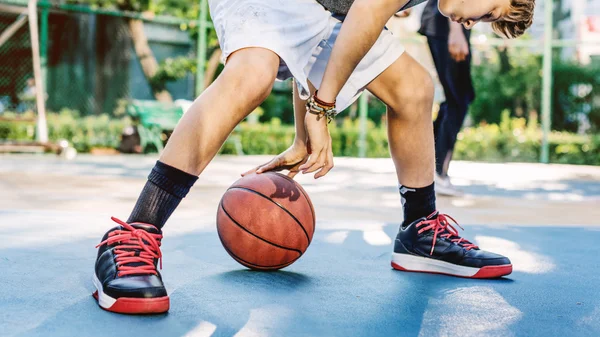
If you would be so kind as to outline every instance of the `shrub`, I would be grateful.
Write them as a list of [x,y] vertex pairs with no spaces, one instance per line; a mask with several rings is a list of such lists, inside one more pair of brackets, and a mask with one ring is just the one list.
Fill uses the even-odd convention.
[[[129,118],[119,119],[112,119],[107,115],[103,115],[82,117],[75,111],[65,109],[57,113],[47,113],[48,136],[50,141],[57,141],[63,139],[69,140],[78,152],[89,152],[91,148],[98,147],[117,148],[119,144],[122,131],[124,127],[130,123]],[[36,139],[35,128],[34,122],[28,121],[10,121],[10,119],[17,119],[15,114],[6,113],[2,116],[9,121],[0,122],[0,140],[27,141],[32,141]],[[30,115],[20,115],[20,119],[27,118],[34,119],[33,113]]]

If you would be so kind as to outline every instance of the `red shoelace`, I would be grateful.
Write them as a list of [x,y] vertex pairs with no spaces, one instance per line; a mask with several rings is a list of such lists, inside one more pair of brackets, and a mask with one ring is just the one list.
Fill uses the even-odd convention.
[[449,219],[460,228],[464,230],[458,223],[457,221],[450,216],[445,214],[438,214],[437,218],[429,219],[436,214],[434,213],[427,218],[430,220],[425,220],[416,225],[419,229],[418,234],[431,229],[434,233],[430,255],[433,255],[433,253],[438,235],[443,238],[449,239],[453,242],[463,247],[468,250],[474,249],[478,249],[478,246],[459,236],[458,231],[448,220]]
[[[125,222],[113,217],[110,218],[120,225],[124,229],[118,229],[110,232],[108,238],[97,245],[96,249],[104,244],[111,245],[118,242],[114,249],[118,273],[118,277],[135,274],[148,275],[158,275],[154,262],[155,258],[160,260],[160,267],[162,270],[162,254],[160,248],[162,235],[150,233],[142,229],[138,229]],[[127,264],[136,264],[134,267]]]

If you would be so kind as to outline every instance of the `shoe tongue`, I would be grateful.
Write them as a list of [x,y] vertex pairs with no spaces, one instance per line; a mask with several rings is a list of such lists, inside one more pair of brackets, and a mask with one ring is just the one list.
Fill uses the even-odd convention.
[[131,223],[130,225],[135,228],[138,229],[140,229],[152,234],[162,234],[161,230],[160,230],[154,226],[149,224],[137,223]]

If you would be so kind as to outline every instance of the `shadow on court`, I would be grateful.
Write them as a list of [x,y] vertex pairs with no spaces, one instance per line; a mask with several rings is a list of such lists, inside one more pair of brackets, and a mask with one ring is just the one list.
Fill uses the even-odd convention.
[[[0,330],[3,336],[322,336],[456,336],[460,335],[525,336],[598,336],[600,332],[600,275],[595,252],[600,231],[591,227],[559,228],[555,227],[469,226],[466,235],[485,248],[507,254],[515,266],[515,272],[507,278],[495,280],[470,280],[437,275],[398,272],[391,269],[389,263],[391,244],[372,245],[368,243],[362,231],[342,230],[343,236],[332,230],[319,230],[318,223],[315,239],[305,255],[291,267],[279,272],[257,272],[246,270],[231,259],[221,246],[216,232],[195,232],[183,235],[166,235],[163,248],[164,264],[163,274],[171,295],[171,312],[156,316],[125,316],[102,311],[90,295],[96,240],[84,238],[53,244],[52,233],[44,244],[27,244],[27,231],[0,229],[0,237],[17,240],[0,248]],[[87,226],[65,214],[56,219],[66,226]],[[394,238],[397,224],[384,226],[384,233],[390,238]],[[8,217],[0,212],[0,222]]]

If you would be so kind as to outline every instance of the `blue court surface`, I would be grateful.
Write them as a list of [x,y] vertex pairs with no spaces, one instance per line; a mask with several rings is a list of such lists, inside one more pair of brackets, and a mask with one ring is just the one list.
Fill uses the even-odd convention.
[[462,234],[486,249],[510,256],[514,266],[514,274],[498,280],[471,280],[438,275],[398,272],[390,268],[392,240],[402,219],[391,162],[374,160],[368,166],[353,159],[339,159],[332,175],[316,182],[307,177],[299,178],[314,201],[318,218],[315,238],[305,255],[293,265],[279,272],[256,272],[247,270],[230,258],[222,247],[215,230],[214,214],[221,194],[242,170],[265,161],[265,157],[219,158],[212,164],[165,228],[162,272],[172,300],[170,313],[156,316],[125,316],[102,311],[91,296],[95,246],[110,223],[109,215],[126,218],[155,158],[119,157],[82,157],[67,163],[52,157],[0,156],[0,336],[421,336],[600,336],[600,264],[598,260],[600,232],[600,168],[586,167],[457,163],[451,172],[467,194],[460,198],[439,198],[440,209],[458,219],[466,230]]

